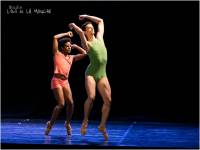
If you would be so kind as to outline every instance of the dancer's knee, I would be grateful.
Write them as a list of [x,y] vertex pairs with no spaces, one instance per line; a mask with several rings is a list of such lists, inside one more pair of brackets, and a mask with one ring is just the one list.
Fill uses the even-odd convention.
[[89,95],[88,97],[88,101],[91,103],[93,103],[95,99],[95,95]]
[[112,97],[108,98],[105,100],[104,101],[104,105],[106,105],[108,107],[112,106],[111,105],[111,100],[112,102],[111,98]]
[[68,102],[67,100],[67,105],[73,107],[74,103],[73,100],[69,100]]
[[58,106],[57,104],[55,108],[59,110],[63,109],[64,105],[65,104],[58,104]]

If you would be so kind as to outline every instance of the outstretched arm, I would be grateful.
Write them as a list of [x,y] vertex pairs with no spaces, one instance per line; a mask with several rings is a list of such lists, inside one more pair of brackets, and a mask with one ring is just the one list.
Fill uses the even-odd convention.
[[73,37],[73,34],[70,30],[69,32],[57,34],[58,35],[54,35],[53,42],[53,54],[55,54],[58,50],[58,39],[63,37],[66,36]]
[[83,59],[87,54],[85,50],[79,46],[75,44],[73,44],[72,47],[72,49],[76,49],[81,53],[74,56],[74,61],[77,61]]
[[79,20],[88,19],[96,23],[97,25],[98,23],[98,27],[97,38],[103,38],[104,32],[104,23],[103,19],[93,16],[85,15],[79,15]]
[[72,31],[73,28],[75,31],[79,36],[81,40],[81,44],[83,48],[84,48],[87,52],[89,48],[87,44],[87,40],[84,34],[84,33],[80,27],[78,27],[75,23],[71,23],[70,22],[69,27]]

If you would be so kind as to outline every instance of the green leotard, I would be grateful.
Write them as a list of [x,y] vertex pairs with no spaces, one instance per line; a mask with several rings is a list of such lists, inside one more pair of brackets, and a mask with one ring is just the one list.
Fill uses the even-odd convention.
[[99,39],[94,39],[89,45],[89,49],[88,54],[90,61],[90,63],[87,68],[85,74],[93,76],[96,82],[102,78],[102,77],[106,76],[106,72],[107,56],[107,50],[105,46],[103,41]]

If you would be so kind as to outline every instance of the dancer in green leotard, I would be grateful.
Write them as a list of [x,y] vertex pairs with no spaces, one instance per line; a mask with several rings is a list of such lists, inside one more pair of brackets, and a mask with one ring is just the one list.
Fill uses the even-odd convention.
[[86,71],[86,75],[89,76],[89,75],[94,77],[95,81],[98,82],[102,77],[106,76],[106,70],[107,56],[107,52],[105,47],[103,41],[102,41],[98,39],[95,39],[91,42],[90,47],[90,51],[88,51],[89,58],[90,60],[90,64],[87,69]]
[[[78,34],[80,36],[81,40],[82,47],[86,50],[87,50],[90,61],[90,63],[87,68],[85,74],[85,85],[88,97],[87,98],[84,105],[84,117],[81,128],[81,134],[86,134],[86,130],[88,125],[88,119],[90,112],[92,108],[93,102],[95,98],[96,92],[96,84],[98,89],[98,90],[103,99],[104,103],[102,109],[102,116],[100,124],[98,128],[99,131],[104,135],[104,139],[108,141],[108,135],[106,129],[106,122],[109,114],[111,103],[111,88],[106,74],[107,54],[107,50],[105,46],[103,37],[104,31],[104,24],[103,19],[97,18],[99,17],[84,15],[79,15],[79,20],[89,19],[91,22],[85,22],[82,27],[82,29],[73,23],[69,24],[70,29],[74,29]],[[98,27],[98,30],[95,38],[95,34],[94,27],[93,27],[92,22],[96,23],[97,23]]]

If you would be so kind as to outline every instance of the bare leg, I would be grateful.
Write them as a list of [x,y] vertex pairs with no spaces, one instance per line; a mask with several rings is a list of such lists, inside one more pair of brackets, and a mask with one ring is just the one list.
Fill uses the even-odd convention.
[[51,120],[47,122],[47,127],[45,131],[45,135],[48,135],[51,129],[57,118],[64,106],[64,97],[63,93],[62,88],[55,88],[57,89],[53,89],[53,92],[57,101],[57,104],[54,108],[52,115]]
[[107,78],[108,77],[103,77],[98,83],[98,90],[103,99],[104,103],[102,109],[102,116],[101,121],[99,127],[99,131],[101,131],[103,133],[105,140],[108,140],[108,136],[106,130],[106,122],[108,118],[110,110],[111,102],[111,90],[109,82]]
[[86,100],[84,104],[84,117],[81,129],[81,134],[85,135],[86,133],[86,127],[87,129],[89,115],[91,111],[93,104],[94,98],[95,100],[95,95],[96,83],[93,77],[91,76],[86,76],[85,79],[85,84],[86,90],[88,97]]
[[74,108],[74,105],[72,95],[71,89],[68,85],[68,87],[63,88],[64,95],[67,105],[67,111],[66,115],[67,113],[67,118],[66,119],[67,123],[70,123],[71,121],[72,116]]
[[72,94],[70,86],[66,86],[68,87],[63,88],[64,95],[67,105],[66,114],[67,114],[65,126],[67,130],[67,134],[70,135],[71,135],[72,129],[70,123],[71,123],[71,119],[73,114],[74,109],[74,105],[73,101]]

